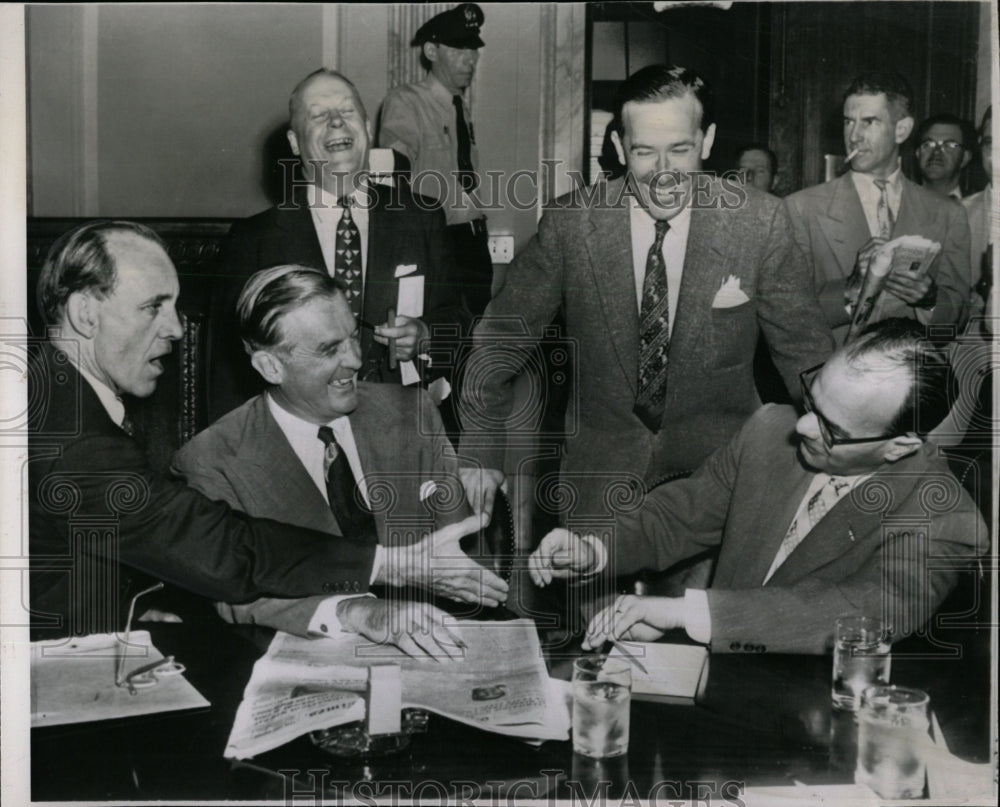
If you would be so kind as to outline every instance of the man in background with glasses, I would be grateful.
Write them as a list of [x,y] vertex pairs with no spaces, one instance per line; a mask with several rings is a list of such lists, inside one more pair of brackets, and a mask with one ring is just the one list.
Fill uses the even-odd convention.
[[709,644],[713,652],[777,652],[822,653],[830,646],[835,617],[852,614],[881,616],[893,626],[894,639],[921,629],[955,585],[962,564],[988,551],[988,531],[974,503],[925,437],[947,413],[948,364],[942,352],[926,340],[922,326],[900,317],[876,324],[822,365],[802,373],[803,409],[768,404],[752,416],[733,440],[714,454],[689,478],[654,489],[635,513],[620,517],[609,545],[559,529],[547,535],[528,563],[536,583],[602,572],[616,576],[645,568],[660,570],[708,547],[719,546],[720,554],[710,589],[688,589],[684,597],[623,597],[592,619],[584,646],[598,647],[609,637],[654,641],[669,629],[684,628],[692,639]]
[[971,160],[975,141],[975,133],[970,123],[954,115],[945,113],[931,116],[922,122],[917,130],[915,138],[916,157],[922,186],[944,197],[960,202],[963,196],[960,184],[962,173]]

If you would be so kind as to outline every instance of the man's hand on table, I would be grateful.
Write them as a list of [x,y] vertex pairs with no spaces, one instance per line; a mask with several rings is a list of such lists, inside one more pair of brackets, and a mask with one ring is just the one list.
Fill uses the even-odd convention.
[[482,515],[486,524],[491,520],[496,492],[503,484],[506,476],[500,470],[475,467],[476,468],[459,468],[459,474],[460,480],[471,508],[476,515]]
[[685,627],[684,598],[620,595],[613,603],[595,615],[588,626],[582,645],[584,650],[599,648],[607,641],[618,639],[637,641],[657,641],[666,631]]
[[588,575],[599,570],[600,559],[593,543],[563,528],[558,528],[549,532],[529,558],[528,567],[532,581],[539,587],[544,587],[557,578],[573,578]]
[[475,515],[438,530],[412,545],[386,548],[383,561],[374,582],[397,587],[412,586],[421,587],[441,596],[457,601],[496,607],[506,601],[508,585],[492,571],[476,563],[464,553],[459,544],[460,539],[482,528],[484,523],[481,516]]
[[357,633],[376,643],[394,645],[408,655],[417,658],[433,658],[439,660],[461,659],[464,645],[456,633],[445,624],[452,617],[432,605],[421,601],[359,597],[345,600],[337,604],[337,615],[344,630]]

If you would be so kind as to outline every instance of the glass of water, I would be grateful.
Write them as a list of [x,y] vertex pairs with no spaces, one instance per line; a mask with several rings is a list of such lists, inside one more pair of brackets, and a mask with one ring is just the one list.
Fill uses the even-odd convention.
[[923,797],[926,765],[925,750],[929,743],[929,696],[921,690],[892,686],[872,686],[864,692],[858,716],[858,757],[855,779],[857,783],[865,784],[881,797],[887,799],[919,798]]
[[573,749],[576,753],[593,758],[603,759],[627,754],[628,749],[631,681],[630,665],[626,660],[605,655],[593,655],[579,658],[574,662],[572,685],[573,703],[572,727]]
[[863,616],[837,618],[835,628],[835,643],[833,661],[832,703],[835,708],[857,712],[862,694],[869,686],[888,683],[890,671],[890,649],[886,624],[880,618]]

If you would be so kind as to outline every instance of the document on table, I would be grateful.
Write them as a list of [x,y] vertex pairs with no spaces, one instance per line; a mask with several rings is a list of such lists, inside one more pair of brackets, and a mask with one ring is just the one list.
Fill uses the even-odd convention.
[[[86,722],[205,707],[211,704],[180,674],[158,678],[155,686],[141,689],[132,695],[128,688],[115,686],[117,663],[124,648],[118,635],[95,634],[91,636],[32,642],[30,659],[31,726],[41,727]],[[134,631],[130,634],[124,670],[126,674],[135,669],[163,658],[163,654],[154,647],[148,631]]]
[[501,622],[455,621],[454,629],[466,645],[464,658],[458,661],[410,658],[390,645],[378,645],[358,636],[335,640],[301,638],[278,632],[264,657],[258,660],[246,688],[225,751],[226,758],[245,759],[270,750],[308,732],[364,719],[365,713],[364,694],[369,665],[398,663],[401,669],[403,708],[420,708],[489,731],[527,739],[567,739],[569,735],[569,711],[562,689],[548,677],[534,623],[524,619]]
[[[633,699],[670,703],[693,704],[697,695],[702,693],[707,683],[708,660],[709,654],[705,647],[693,645],[620,641],[625,651],[640,662],[647,672],[643,672],[635,663],[631,665]],[[628,658],[615,647],[609,656]]]

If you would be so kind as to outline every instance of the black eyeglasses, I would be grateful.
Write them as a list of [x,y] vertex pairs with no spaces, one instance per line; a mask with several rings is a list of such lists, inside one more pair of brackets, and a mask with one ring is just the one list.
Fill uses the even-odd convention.
[[877,436],[858,438],[850,438],[840,437],[834,434],[835,427],[818,411],[811,393],[812,382],[818,372],[825,364],[821,364],[801,372],[799,376],[804,412],[811,412],[816,416],[820,432],[825,445],[829,448],[833,448],[839,445],[852,445],[878,442],[895,438],[899,434],[885,434]]

